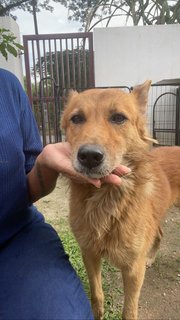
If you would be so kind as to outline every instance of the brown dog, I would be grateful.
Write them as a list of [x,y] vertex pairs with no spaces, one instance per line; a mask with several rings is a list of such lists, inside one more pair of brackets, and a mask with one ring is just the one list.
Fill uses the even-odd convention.
[[75,92],[70,95],[62,120],[62,125],[66,132],[66,137],[72,147],[72,160],[74,168],[79,172],[90,177],[100,178],[112,172],[118,164],[122,164],[131,168],[131,173],[123,177],[123,182],[119,187],[104,183],[99,190],[90,184],[82,185],[71,181],[70,216],[70,221],[73,232],[80,246],[90,283],[92,304],[95,317],[99,319],[103,318],[103,294],[101,282],[101,258],[105,257],[115,266],[121,269],[123,278],[125,299],[124,298],[123,319],[137,319],[138,301],[147,263],[153,260],[159,245],[162,234],[160,226],[161,221],[170,205],[180,196],[180,147],[165,147],[157,148],[150,152],[151,139],[148,135],[145,123],[145,114],[150,81],[146,81],[143,85],[136,87],[130,94],[117,89],[94,89],[85,91],[79,94]]

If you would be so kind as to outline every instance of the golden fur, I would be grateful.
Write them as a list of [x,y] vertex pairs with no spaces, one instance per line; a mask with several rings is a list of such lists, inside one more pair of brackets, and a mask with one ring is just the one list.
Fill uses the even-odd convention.
[[[101,282],[101,258],[105,257],[115,266],[121,269],[123,279],[125,300],[124,298],[123,319],[137,319],[138,303],[139,296],[144,277],[147,262],[152,263],[159,245],[162,234],[160,223],[170,205],[180,196],[180,147],[164,147],[156,148],[151,151],[151,139],[148,135],[145,122],[145,114],[150,81],[146,81],[143,85],[137,86],[130,94],[117,89],[94,89],[85,91],[81,93],[73,92],[70,96],[63,115],[62,124],[66,132],[66,137],[72,147],[72,162],[76,170],[91,177],[102,177],[113,171],[119,163],[131,167],[131,172],[123,177],[121,186],[105,184],[99,189],[89,184],[81,184],[71,181],[70,213],[71,228],[80,246],[90,283],[92,306],[96,319],[103,319],[103,294]],[[103,153],[103,159],[98,165],[88,168],[84,164],[84,153],[79,162],[79,149],[87,145],[92,154],[92,147]]]

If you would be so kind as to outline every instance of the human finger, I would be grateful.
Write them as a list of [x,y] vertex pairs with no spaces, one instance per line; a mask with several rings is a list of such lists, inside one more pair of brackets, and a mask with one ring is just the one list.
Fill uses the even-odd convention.
[[101,181],[102,183],[106,183],[110,184],[119,185],[122,183],[122,179],[117,175],[112,173],[113,174],[110,174],[102,178]]
[[130,168],[123,165],[120,165],[118,166],[114,169],[112,173],[116,175],[121,177],[122,176],[127,174],[131,172],[131,169]]

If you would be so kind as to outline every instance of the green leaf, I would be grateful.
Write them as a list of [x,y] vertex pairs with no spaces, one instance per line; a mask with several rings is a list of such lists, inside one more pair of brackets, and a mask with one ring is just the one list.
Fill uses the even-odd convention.
[[0,45],[0,51],[5,59],[7,60],[8,57],[5,44],[2,42]]
[[4,28],[0,28],[0,33],[9,32],[9,30]]
[[16,58],[17,56],[17,51],[12,45],[8,44],[7,43],[7,48],[8,52],[15,56]]
[[23,50],[24,50],[24,47],[20,44],[16,42],[13,43],[18,49]]
[[8,52],[14,56],[17,57],[18,52],[18,48],[20,50],[24,50],[23,46],[14,40],[18,39],[17,38],[11,31],[7,29],[1,28],[0,31],[0,45],[1,43],[0,49],[0,53],[5,57],[6,61],[8,57]]
[[16,38],[11,36],[11,35],[4,34],[2,35],[4,39],[4,40],[8,41],[7,42],[15,40]]

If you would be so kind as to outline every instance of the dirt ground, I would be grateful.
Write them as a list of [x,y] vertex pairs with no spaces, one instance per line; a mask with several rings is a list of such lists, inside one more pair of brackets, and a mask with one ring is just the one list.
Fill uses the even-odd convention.
[[[139,316],[141,320],[180,320],[180,249],[180,236],[179,232],[180,228],[180,208],[174,207],[170,209],[163,226],[164,234],[163,240],[155,263],[151,268],[147,269],[144,283],[141,294],[139,309]],[[62,217],[68,218],[68,188],[63,179],[59,179],[56,189],[48,196],[37,202],[37,206],[45,216],[47,221],[51,223],[59,233],[61,232],[60,219]],[[123,286],[121,282],[119,286]]]

